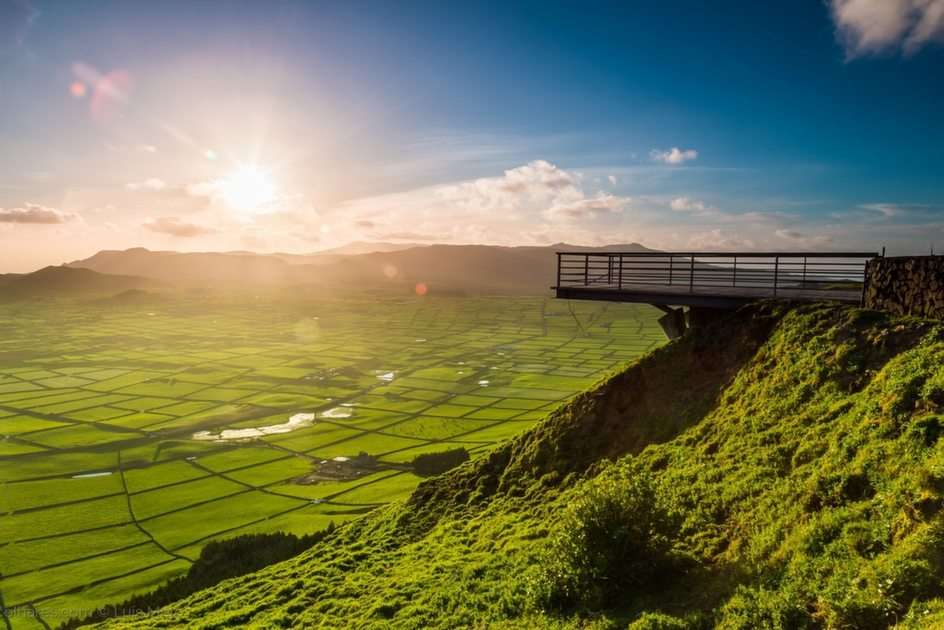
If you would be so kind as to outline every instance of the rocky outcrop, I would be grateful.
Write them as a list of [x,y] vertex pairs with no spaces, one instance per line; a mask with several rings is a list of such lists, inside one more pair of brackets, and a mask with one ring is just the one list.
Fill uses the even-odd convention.
[[880,257],[869,261],[866,272],[865,303],[866,308],[887,311],[895,314],[944,319],[944,256],[921,256],[917,257]]

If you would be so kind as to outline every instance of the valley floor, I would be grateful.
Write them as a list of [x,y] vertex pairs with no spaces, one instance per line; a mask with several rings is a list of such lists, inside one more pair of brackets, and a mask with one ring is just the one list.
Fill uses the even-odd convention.
[[[475,456],[534,425],[562,402],[619,365],[664,342],[654,308],[564,303],[538,298],[350,298],[331,300],[169,298],[148,304],[34,301],[0,306],[0,538],[0,599],[7,628],[54,627],[70,617],[85,617],[93,607],[117,603],[184,573],[208,541],[249,533],[282,531],[303,534],[348,521],[389,501],[407,497],[421,480],[409,467],[416,455],[461,447]],[[362,452],[376,458],[376,466],[353,477],[300,482],[325,461],[356,458]]]

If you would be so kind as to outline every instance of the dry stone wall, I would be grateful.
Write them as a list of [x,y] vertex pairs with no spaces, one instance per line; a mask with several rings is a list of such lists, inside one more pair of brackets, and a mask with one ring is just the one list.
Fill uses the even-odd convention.
[[866,308],[886,311],[901,315],[910,315],[940,319],[944,319],[944,256],[920,256],[918,257],[881,257],[870,260],[866,270],[866,283],[864,299]]

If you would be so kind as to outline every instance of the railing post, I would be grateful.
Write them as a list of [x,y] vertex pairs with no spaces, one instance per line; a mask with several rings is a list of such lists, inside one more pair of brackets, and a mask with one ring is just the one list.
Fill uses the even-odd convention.
[[673,283],[673,269],[674,255],[670,254],[669,269],[669,279],[668,284],[671,286]]
[[[860,308],[866,308],[867,294],[868,292],[870,275],[869,270],[870,263],[872,263],[874,259],[865,259],[863,263],[862,272],[862,289],[860,297]],[[884,249],[883,247],[882,255],[884,256]]]
[[733,256],[733,272],[732,287],[736,287],[736,276],[737,266],[736,268],[737,262],[737,256]]
[[808,257],[804,256],[803,263],[803,269],[801,287],[806,290],[806,285],[807,263],[807,258]]
[[619,267],[618,272],[618,288],[622,290],[622,282],[623,260],[623,256],[624,255],[620,254],[618,260]]
[[773,294],[776,298],[777,294],[778,283],[779,267],[779,256],[775,256],[774,278],[773,285]]
[[612,270],[613,256],[608,254],[607,264],[608,262],[607,283],[608,286],[612,285]]
[[589,286],[589,259],[590,255],[585,253],[585,279],[584,286]]
[[557,255],[557,275],[556,288],[560,289],[561,283],[561,275],[562,257],[562,253],[558,252]]
[[690,282],[689,293],[693,293],[694,280],[695,266],[695,262],[694,253],[690,257]]

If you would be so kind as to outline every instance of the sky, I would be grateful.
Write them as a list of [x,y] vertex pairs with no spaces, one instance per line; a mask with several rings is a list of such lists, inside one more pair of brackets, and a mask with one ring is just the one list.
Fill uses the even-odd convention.
[[102,249],[146,248],[188,251],[312,252],[354,241],[521,245],[630,243],[671,250],[878,251],[898,254],[944,252],[944,0],[852,0],[564,2],[181,2],[0,0],[0,272],[22,272],[89,256]]

